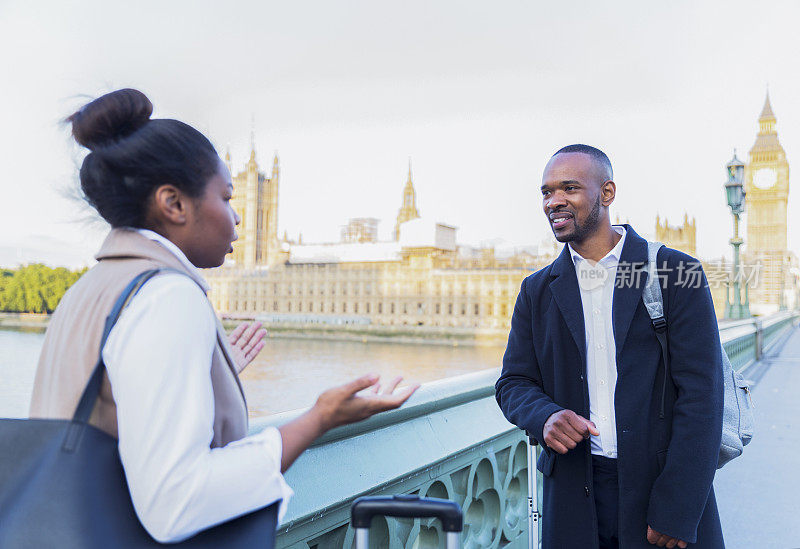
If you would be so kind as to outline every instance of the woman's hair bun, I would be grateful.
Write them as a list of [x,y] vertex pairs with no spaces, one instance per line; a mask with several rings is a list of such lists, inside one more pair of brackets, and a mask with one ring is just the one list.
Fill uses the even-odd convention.
[[140,91],[128,88],[115,91],[104,95],[92,101],[66,119],[72,124],[72,133],[77,142],[90,150],[109,145],[131,134],[149,122],[153,110],[153,106],[149,99]]

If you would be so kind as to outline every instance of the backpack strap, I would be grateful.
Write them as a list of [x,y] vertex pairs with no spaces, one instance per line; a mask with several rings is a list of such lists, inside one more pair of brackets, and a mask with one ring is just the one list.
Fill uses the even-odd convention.
[[660,420],[665,417],[665,396],[669,373],[669,356],[667,340],[667,324],[664,314],[663,295],[662,295],[660,279],[657,272],[657,254],[663,244],[659,242],[648,242],[648,274],[645,287],[643,291],[642,298],[651,320],[657,338],[661,347],[664,360],[664,374],[659,415]]

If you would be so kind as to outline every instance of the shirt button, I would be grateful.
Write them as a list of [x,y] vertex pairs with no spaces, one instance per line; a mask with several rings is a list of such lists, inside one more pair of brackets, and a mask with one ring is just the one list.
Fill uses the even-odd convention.
[[605,385],[605,381],[604,380],[600,380],[600,385]]
[[604,344],[600,343],[598,343],[597,346],[598,349],[602,349],[604,348]]
[[596,308],[597,309],[593,309],[595,310],[593,311],[595,315],[599,315],[600,314],[600,310]]
[[608,417],[607,419],[607,416],[603,415],[605,416],[602,416],[602,420],[605,421],[607,421]]
[[613,457],[613,452],[610,451],[605,454],[609,457]]

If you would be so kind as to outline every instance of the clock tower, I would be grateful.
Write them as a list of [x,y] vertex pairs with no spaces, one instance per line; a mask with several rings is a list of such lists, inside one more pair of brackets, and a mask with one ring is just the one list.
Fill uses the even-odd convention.
[[[788,250],[787,235],[787,207],[789,188],[789,167],[785,152],[778,139],[775,117],[768,94],[758,120],[759,128],[755,143],[750,150],[745,179],[746,203],[745,211],[747,218],[745,264],[749,266],[760,265],[759,271],[748,280],[751,290],[750,296],[754,311],[765,313],[774,310],[781,302],[781,296],[786,280],[782,281],[794,259]],[[744,275],[749,274],[746,266]]]

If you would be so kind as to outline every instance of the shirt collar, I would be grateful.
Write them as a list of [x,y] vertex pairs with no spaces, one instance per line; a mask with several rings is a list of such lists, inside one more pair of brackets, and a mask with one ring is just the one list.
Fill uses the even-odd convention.
[[178,258],[182,265],[191,273],[202,279],[197,269],[188,259],[178,246],[168,239],[161,235],[151,230],[138,228],[136,231],[143,236],[149,239],[157,242],[162,245]]
[[[612,225],[612,229],[616,232],[621,235],[621,237],[618,242],[598,263],[603,262],[610,258],[618,262],[622,252],[627,231],[623,225]],[[574,249],[569,242],[568,244],[572,260],[575,265],[580,261],[584,259],[579,253],[574,250]]]

